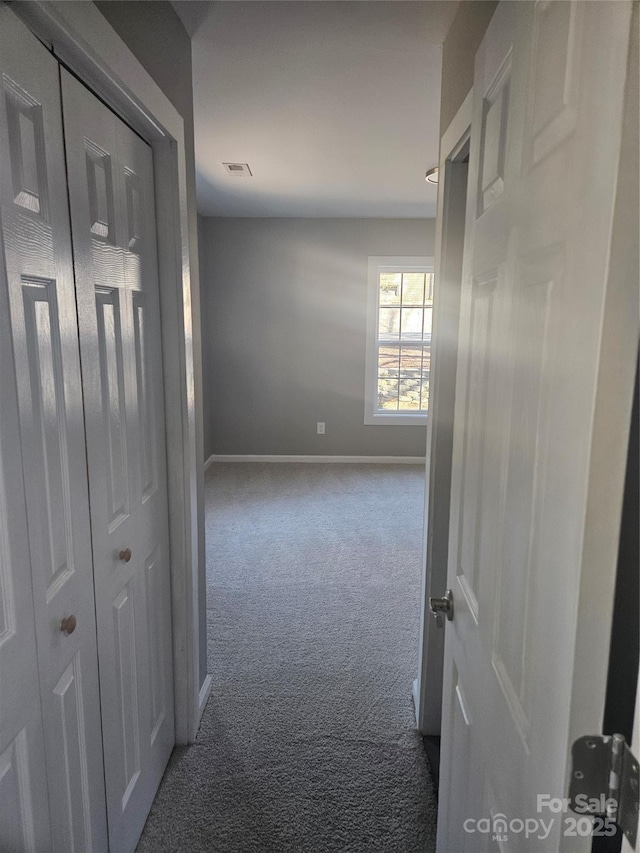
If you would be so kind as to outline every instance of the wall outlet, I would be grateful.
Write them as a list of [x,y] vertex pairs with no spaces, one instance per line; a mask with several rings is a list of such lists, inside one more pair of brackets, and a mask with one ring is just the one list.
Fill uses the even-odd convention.
[[325,433],[325,422],[317,422],[317,434],[320,435],[324,435]]

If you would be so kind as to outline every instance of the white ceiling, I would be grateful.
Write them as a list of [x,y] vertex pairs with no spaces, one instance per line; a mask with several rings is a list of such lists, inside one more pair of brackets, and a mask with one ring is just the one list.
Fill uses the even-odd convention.
[[[441,46],[456,9],[456,2],[372,0],[228,0],[224,2],[183,2],[173,4],[193,38],[194,104],[198,207],[207,216],[374,217],[427,217],[435,215],[436,189],[424,181],[425,170],[438,162]],[[253,177],[233,177],[223,169],[223,162],[249,163]]]

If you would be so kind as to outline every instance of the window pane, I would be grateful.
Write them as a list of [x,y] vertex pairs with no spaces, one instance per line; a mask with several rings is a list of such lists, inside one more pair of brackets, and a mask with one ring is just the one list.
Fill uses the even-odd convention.
[[426,276],[425,302],[425,303],[429,304],[433,302],[433,292],[434,274],[429,272]]
[[415,378],[419,380],[421,376],[422,366],[422,347],[413,347],[403,346],[401,351],[400,368],[400,375],[404,378]]
[[378,352],[378,376],[382,378],[393,377],[398,377],[399,368],[400,350],[399,346],[381,346]]
[[430,307],[424,309],[424,320],[423,339],[429,341],[431,340],[432,326],[432,321],[433,309]]
[[379,305],[399,305],[401,296],[401,285],[402,275],[399,273],[380,273],[379,280]]
[[398,379],[378,379],[378,408],[393,411],[397,411],[398,405]]
[[402,277],[402,301],[404,305],[417,305],[422,306],[424,301],[424,295],[425,273],[404,273]]
[[421,410],[428,410],[429,398],[429,384],[428,379],[423,380],[421,391]]
[[380,340],[398,340],[399,336],[400,312],[400,308],[379,308],[379,331],[378,335]]
[[420,308],[402,308],[402,320],[401,337],[402,341],[409,340],[421,341],[422,337],[423,313],[424,309]]
[[420,389],[421,383],[419,377],[414,379],[400,379],[399,396],[400,406],[400,410],[418,411],[420,408],[420,399],[421,393]]
[[430,363],[430,348],[425,348],[424,352],[422,374],[422,388],[421,409],[428,409],[429,393]]

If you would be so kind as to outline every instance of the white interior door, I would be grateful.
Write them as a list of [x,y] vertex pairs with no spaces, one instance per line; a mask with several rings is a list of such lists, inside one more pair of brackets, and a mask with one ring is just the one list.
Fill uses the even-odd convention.
[[110,848],[119,853],[135,847],[174,743],[173,692],[165,435],[152,157],[150,148],[76,79],[62,70],[62,91],[86,416],[102,710]]
[[[58,65],[42,45],[4,8],[0,8],[0,71],[3,75],[0,102],[0,190],[5,272],[2,299],[3,458],[6,487],[4,497],[9,518],[1,513],[6,536],[2,541],[2,580],[5,597],[2,654],[2,709],[11,695],[10,717],[0,716],[4,768],[0,783],[21,807],[2,812],[10,820],[9,838],[14,838],[21,823],[26,840],[1,849],[71,851],[106,850],[106,829],[85,442],[74,285],[64,160]],[[14,404],[10,376],[17,387],[28,534],[25,539],[24,515],[15,504],[22,506],[22,474],[19,470],[20,450],[13,420]],[[39,677],[47,772],[41,762],[42,740],[36,721],[40,711],[37,685]],[[51,817],[51,842],[43,841],[48,811]],[[37,639],[38,674],[34,671],[33,651]],[[32,593],[34,617],[29,616],[27,600]],[[46,778],[49,804],[41,802]],[[20,672],[11,670],[19,661],[26,668]],[[33,786],[32,798],[28,795],[29,775]]]
[[[613,271],[611,248],[630,25],[630,3],[502,2],[498,7],[476,59],[455,420],[448,582],[454,596],[454,618],[446,627],[442,757],[438,844],[440,853],[490,850],[513,851],[590,850],[591,838],[569,836],[565,816],[538,804],[538,796],[567,797],[570,745],[577,736],[601,731],[622,496],[638,334],[638,268]],[[500,814],[507,820],[494,826],[490,822]]]

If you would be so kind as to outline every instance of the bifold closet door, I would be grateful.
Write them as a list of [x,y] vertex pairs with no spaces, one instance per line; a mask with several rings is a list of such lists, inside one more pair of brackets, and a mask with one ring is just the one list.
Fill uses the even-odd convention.
[[71,75],[62,70],[63,111],[75,265],[87,437],[107,803],[110,842],[113,852],[134,850],[174,743],[173,693],[165,436],[152,158],[151,148]]
[[[51,840],[47,798],[45,760],[29,554],[14,366],[5,251],[0,248],[0,849],[25,850],[48,849]],[[5,152],[8,146],[7,105],[7,88],[23,77],[14,66],[15,58],[9,51],[14,29],[9,28],[10,14],[0,7],[0,72],[2,76],[2,96],[0,124],[0,151]],[[0,200],[3,212],[14,204],[13,182],[5,155],[0,161]]]
[[0,258],[0,448],[1,452],[0,491],[0,850],[51,852],[106,851],[107,847],[86,456],[75,297],[63,144],[58,63],[5,5],[0,10],[0,184],[2,251]]

